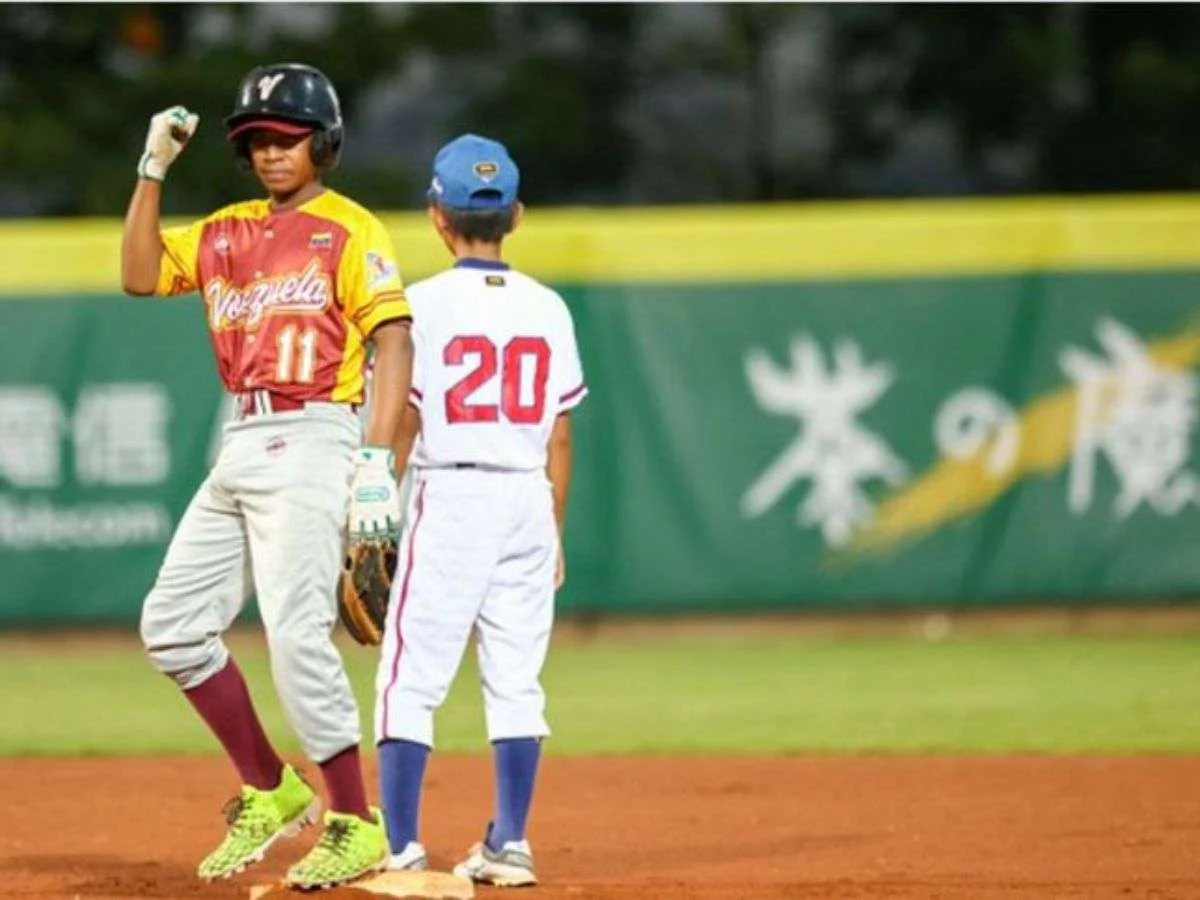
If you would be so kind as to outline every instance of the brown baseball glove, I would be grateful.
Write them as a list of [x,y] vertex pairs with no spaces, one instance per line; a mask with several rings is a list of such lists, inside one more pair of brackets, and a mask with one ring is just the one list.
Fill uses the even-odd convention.
[[397,543],[392,537],[383,536],[353,539],[349,542],[339,584],[339,616],[342,623],[354,640],[367,647],[381,644],[394,571],[397,561]]

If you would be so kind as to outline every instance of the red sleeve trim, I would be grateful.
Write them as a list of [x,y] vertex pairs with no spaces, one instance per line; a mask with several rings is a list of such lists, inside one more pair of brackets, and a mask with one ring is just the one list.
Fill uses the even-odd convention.
[[[182,272],[186,273],[188,269],[182,258],[164,243],[163,247],[165,255],[169,257],[173,265]],[[176,279],[184,278],[187,275],[177,275]]]
[[[404,302],[407,306],[407,298],[403,291],[385,291],[373,297],[370,301],[357,311],[353,318],[355,322],[361,322],[371,316],[383,304]],[[411,318],[411,313],[405,312],[400,316]]]
[[559,397],[559,403],[562,404],[567,403],[586,391],[587,389],[586,383],[581,383],[578,386]]
[[392,316],[380,319],[372,328],[370,334],[373,335],[376,330],[383,325],[396,322],[411,324],[413,320],[411,315],[405,314],[397,316]]

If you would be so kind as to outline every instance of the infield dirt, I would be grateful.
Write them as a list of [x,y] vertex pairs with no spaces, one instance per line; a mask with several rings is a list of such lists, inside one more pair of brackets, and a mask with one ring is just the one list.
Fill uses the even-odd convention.
[[[516,895],[551,900],[602,898],[823,898],[1200,897],[1200,758],[1169,756],[1127,757],[651,757],[559,758],[549,755],[543,768],[530,832],[543,885]],[[0,844],[0,896],[26,898],[246,898],[251,886],[279,874],[315,840],[316,831],[275,848],[261,867],[213,887],[194,880],[194,865],[222,836],[221,803],[237,789],[232,771],[220,757],[187,758],[0,761],[0,788],[7,808]],[[435,867],[448,869],[479,835],[490,810],[490,762],[486,756],[434,755],[429,771],[422,829]],[[330,900],[359,893],[337,890],[319,895]],[[495,889],[480,888],[477,897],[495,896]]]

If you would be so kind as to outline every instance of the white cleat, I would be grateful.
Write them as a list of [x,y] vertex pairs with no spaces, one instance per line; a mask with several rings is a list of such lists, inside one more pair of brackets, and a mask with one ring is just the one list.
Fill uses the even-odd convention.
[[472,847],[467,859],[455,866],[452,873],[456,876],[466,878],[478,883],[489,884],[499,887],[518,887],[535,885],[537,881],[530,847],[527,841],[507,841],[499,851],[494,851],[483,842]]
[[386,871],[404,871],[423,872],[428,870],[428,861],[426,851],[423,845],[415,841],[410,841],[401,853],[391,855],[387,862]]

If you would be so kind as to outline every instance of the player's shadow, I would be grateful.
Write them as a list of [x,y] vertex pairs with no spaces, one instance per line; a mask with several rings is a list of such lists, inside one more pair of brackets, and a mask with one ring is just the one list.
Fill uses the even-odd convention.
[[0,882],[5,884],[4,897],[29,898],[59,898],[63,900],[102,900],[121,898],[151,898],[155,900],[175,900],[194,897],[245,898],[247,886],[235,880],[208,885],[198,880],[194,868],[177,863],[158,861],[134,861],[111,856],[64,853],[0,858]]

